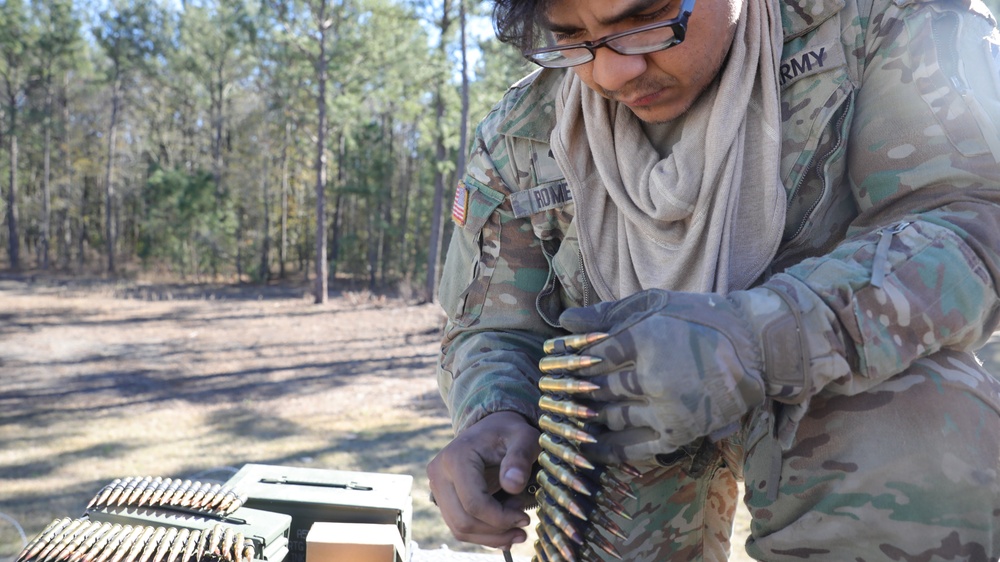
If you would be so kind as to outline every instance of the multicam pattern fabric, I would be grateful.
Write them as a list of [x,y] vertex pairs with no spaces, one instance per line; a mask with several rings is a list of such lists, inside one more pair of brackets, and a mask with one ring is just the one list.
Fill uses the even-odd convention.
[[[629,539],[619,546],[628,560],[722,559],[728,549],[727,525],[735,505],[734,478],[744,478],[753,522],[747,552],[761,560],[997,560],[1000,554],[1000,382],[981,368],[972,353],[996,329],[1000,308],[1000,99],[995,22],[979,0],[919,1],[788,0],[782,3],[785,41],[780,72],[783,119],[782,178],[788,193],[788,213],[782,245],[765,282],[797,303],[810,328],[807,338],[825,355],[813,358],[810,397],[798,405],[769,403],[748,415],[739,434],[715,444],[696,440],[674,466],[654,468],[634,485],[641,498]],[[515,411],[537,420],[537,364],[544,339],[561,335],[557,317],[565,308],[595,304],[577,242],[572,199],[516,213],[513,194],[545,186],[550,193],[564,193],[568,185],[547,148],[561,72],[545,70],[515,85],[479,127],[464,183],[470,191],[465,223],[452,238],[439,297],[449,316],[438,379],[458,432],[495,411]]]

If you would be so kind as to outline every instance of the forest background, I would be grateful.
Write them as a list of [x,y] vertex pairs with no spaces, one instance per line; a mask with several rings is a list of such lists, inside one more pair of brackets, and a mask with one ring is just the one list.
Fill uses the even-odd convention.
[[[343,278],[370,290],[395,290],[431,301],[451,223],[446,219],[456,179],[462,172],[470,130],[511,83],[531,70],[518,55],[492,37],[488,3],[477,0],[0,0],[0,184],[3,188],[0,268],[210,281],[267,283],[279,279],[313,279],[316,301],[325,302],[329,278]],[[988,0],[995,14],[1000,0]]]
[[429,299],[450,221],[446,220],[456,176],[463,165],[467,133],[512,82],[530,70],[519,56],[493,39],[485,2],[451,0],[1,0],[0,5],[0,184],[3,188],[0,268],[210,281],[266,283],[278,279],[316,279],[317,301],[325,298],[326,276],[346,278],[372,290],[396,289]]

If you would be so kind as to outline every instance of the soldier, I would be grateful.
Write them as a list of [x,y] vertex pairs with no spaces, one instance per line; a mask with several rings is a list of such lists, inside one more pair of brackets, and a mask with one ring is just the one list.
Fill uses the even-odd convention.
[[997,560],[1000,552],[1000,383],[973,355],[996,328],[1000,317],[1000,67],[996,20],[979,0],[496,0],[493,20],[499,35],[543,68],[513,86],[478,127],[468,168],[455,194],[453,217],[456,224],[442,279],[440,300],[449,315],[438,378],[458,435],[428,465],[430,487],[445,521],[460,540],[501,548],[524,540],[529,519],[518,502],[538,457],[543,342],[569,359],[564,375],[590,384],[574,403],[597,416],[587,425],[595,440],[579,451],[627,484],[632,493],[617,497],[632,519],[611,515],[627,539],[600,531],[626,561],[721,560],[727,557],[740,478],[752,520],[746,550],[759,560]]

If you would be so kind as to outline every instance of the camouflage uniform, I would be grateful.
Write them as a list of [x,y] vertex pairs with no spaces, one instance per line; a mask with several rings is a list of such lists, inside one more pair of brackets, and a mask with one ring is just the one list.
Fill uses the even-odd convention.
[[[819,323],[809,337],[830,340],[838,359],[820,367],[827,385],[807,403],[795,406],[770,403],[750,413],[738,434],[717,444],[700,440],[632,484],[641,497],[629,506],[637,515],[624,549],[628,560],[722,559],[726,556],[739,478],[745,478],[745,499],[753,518],[747,552],[761,560],[984,560],[1000,558],[1000,382],[984,371],[972,353],[998,325],[1000,267],[1000,57],[993,18],[979,1],[875,0],[873,7],[850,0],[782,1],[785,40],[780,71],[783,132],[781,175],[789,197],[783,242],[768,274]],[[514,86],[479,126],[467,172],[456,195],[456,227],[442,278],[440,299],[449,316],[438,379],[458,432],[496,411],[515,411],[537,420],[537,364],[544,339],[564,334],[556,321],[564,308],[595,304],[576,236],[572,195],[547,146],[563,71],[541,70]]]

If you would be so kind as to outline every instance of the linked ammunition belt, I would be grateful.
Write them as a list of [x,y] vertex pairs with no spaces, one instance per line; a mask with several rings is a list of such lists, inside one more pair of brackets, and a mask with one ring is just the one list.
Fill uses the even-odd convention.
[[253,543],[229,526],[217,523],[211,531],[206,531],[139,525],[124,525],[81,518],[75,519],[66,518],[53,521],[19,555],[15,562],[249,562],[256,557]]
[[154,507],[213,516],[224,516],[232,513],[242,506],[246,499],[230,487],[221,484],[203,483],[196,481],[146,476],[148,477],[116,479],[98,492],[88,505],[87,510],[111,507]]
[[[589,358],[559,354],[591,343],[596,334],[560,338],[545,342],[545,352],[550,355],[541,361],[540,367],[545,375],[539,380],[539,389],[543,392],[538,404],[544,412],[539,419],[541,453],[538,460],[540,468],[536,474],[538,486],[535,496],[538,506],[537,540],[533,562],[572,562],[604,559],[599,551],[621,560],[613,544],[605,535],[623,540],[627,538],[625,532],[609,515],[613,514],[625,520],[631,519],[623,505],[614,498],[635,498],[626,484],[605,467],[595,466],[580,452],[579,445],[596,441],[592,435],[598,430],[593,421],[599,414],[575,397],[598,389],[593,383],[568,375],[572,370],[586,365],[577,364]],[[627,476],[638,476],[639,472],[627,464],[616,467]]]
[[[88,504],[85,517],[55,519],[21,551],[15,562],[249,562],[259,555],[254,541],[237,528],[225,523],[227,517],[243,505],[246,498],[228,486],[179,479],[144,477],[132,477],[115,480],[101,489]],[[99,517],[91,518],[91,510],[103,510],[112,508],[148,508],[214,518],[222,522],[206,525],[205,529],[191,529],[165,525],[130,524],[103,520]]]

